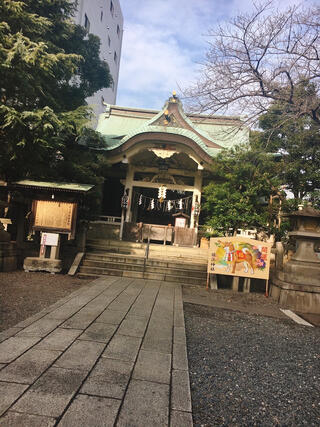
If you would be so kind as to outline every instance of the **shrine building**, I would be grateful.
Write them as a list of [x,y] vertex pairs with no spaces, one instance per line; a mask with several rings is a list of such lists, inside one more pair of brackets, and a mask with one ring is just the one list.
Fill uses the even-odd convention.
[[[105,144],[104,150],[107,155],[110,166],[104,188],[102,207],[103,218],[109,221],[119,223],[120,239],[125,239],[138,224],[147,224],[162,227],[181,227],[189,231],[191,241],[194,245],[200,218],[202,188],[209,182],[212,171],[212,159],[222,150],[248,141],[248,129],[244,126],[240,117],[232,116],[213,116],[185,113],[181,102],[174,92],[160,111],[107,105],[106,112],[100,115],[97,130],[103,137]],[[132,238],[138,240],[137,235]]]

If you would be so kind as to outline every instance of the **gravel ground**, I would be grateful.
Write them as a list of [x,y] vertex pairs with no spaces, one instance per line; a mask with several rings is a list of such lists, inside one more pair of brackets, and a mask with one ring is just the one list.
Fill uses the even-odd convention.
[[195,426],[320,426],[320,329],[296,325],[290,320],[244,313],[217,308],[184,303],[185,314],[190,378]]
[[0,272],[0,331],[4,330],[37,313],[43,309],[84,285],[89,281],[66,275],[35,272],[26,273],[22,270],[8,273]]
[[204,287],[194,286],[183,286],[183,301],[189,303],[210,306],[234,310],[247,313],[258,314],[266,316],[281,318],[287,318],[280,310],[279,304],[271,297],[265,297],[263,293],[252,292],[250,293],[237,292],[227,289],[212,290],[210,289],[206,290]]

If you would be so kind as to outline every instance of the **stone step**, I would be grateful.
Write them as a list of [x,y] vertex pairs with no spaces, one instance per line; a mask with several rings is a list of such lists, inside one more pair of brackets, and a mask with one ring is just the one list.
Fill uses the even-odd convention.
[[[153,258],[149,258],[146,263],[150,266],[162,267],[167,268],[179,268],[183,269],[192,270],[207,271],[207,260],[204,262],[195,262],[192,258],[189,262],[182,261],[178,262],[175,258],[171,260]],[[108,254],[92,253],[87,253],[85,259],[86,261],[103,262],[115,262],[121,264],[133,264],[144,265],[144,257],[139,257],[131,255]]]
[[[105,251],[123,253],[136,253],[145,252],[147,245],[146,243],[131,242],[108,240],[97,240],[87,240],[87,247],[90,249],[98,248]],[[150,244],[150,252],[159,253],[174,254],[197,256],[201,258],[206,258],[208,253],[208,249],[175,246],[167,245],[154,244]]]
[[150,244],[149,251],[149,257],[144,268],[144,258],[147,246],[146,243],[119,241],[103,239],[91,239],[87,241],[87,252],[80,268],[79,277],[99,277],[103,275],[126,277],[140,278],[163,281],[177,282],[191,285],[196,284],[205,285],[207,274],[207,257],[208,251],[205,249],[154,244]]
[[[86,268],[109,269],[121,270],[126,271],[144,271],[144,264],[130,264],[114,262],[104,262],[89,260],[84,260],[81,266],[81,271],[85,271]],[[176,267],[150,265],[146,263],[145,270],[147,272],[151,272],[169,274],[173,274],[179,276],[201,277],[202,278],[206,277],[206,271],[202,269],[203,270],[191,269],[184,269],[180,264],[178,268]]]
[[92,268],[90,272],[88,266],[84,272],[81,268],[79,273],[76,275],[80,278],[97,278],[106,275],[110,276],[114,276],[136,278],[141,278],[149,280],[154,280],[170,282],[176,282],[180,283],[184,285],[194,285],[205,286],[206,280],[202,278],[192,277],[188,276],[179,276],[171,274],[165,273],[160,273],[137,271],[133,271],[114,269],[100,269]]
[[[195,251],[185,252],[179,251],[179,248],[174,248],[174,250],[163,250],[161,251],[150,248],[149,254],[149,258],[158,259],[172,259],[191,262],[193,261],[199,263],[207,263],[207,252],[203,254]],[[135,249],[125,251],[120,248],[115,248],[107,247],[109,248],[97,247],[93,247],[87,246],[87,254],[92,253],[99,255],[121,255],[141,257],[145,257],[145,250]]]
[[146,243],[134,242],[129,242],[120,240],[100,239],[87,239],[87,245],[91,245],[93,246],[97,245],[107,247],[128,248],[143,249],[145,248],[147,244]]
[[[171,256],[152,254],[150,254],[148,260],[148,261],[152,261],[156,262],[157,261],[166,263],[170,262],[171,263],[175,263],[181,264],[183,263],[188,264],[205,265],[209,264],[207,258],[188,257]],[[120,260],[124,259],[122,258],[127,258],[127,262],[136,262],[128,260],[140,259],[144,260],[144,254],[124,254],[109,252],[94,252],[87,252],[86,256],[89,259],[99,259],[100,257],[104,257],[109,258],[109,260],[119,257],[119,262],[125,262]]]
[[138,248],[131,248],[119,247],[107,246],[96,244],[93,245],[87,242],[86,247],[87,251],[99,251],[105,253],[109,253],[130,254],[135,254],[144,256],[145,252],[145,248],[142,249]]

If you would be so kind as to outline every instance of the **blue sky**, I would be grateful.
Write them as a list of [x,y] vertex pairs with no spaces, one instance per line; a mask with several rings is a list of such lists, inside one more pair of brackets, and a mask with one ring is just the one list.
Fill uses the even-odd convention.
[[[183,88],[195,81],[200,65],[204,60],[210,38],[206,34],[218,24],[235,15],[237,11],[249,11],[252,6],[252,0],[120,0],[122,10],[124,17],[124,30],[117,100],[117,105],[133,107],[160,109],[173,90],[179,91],[179,86]],[[295,0],[281,0],[281,6],[294,4]]]

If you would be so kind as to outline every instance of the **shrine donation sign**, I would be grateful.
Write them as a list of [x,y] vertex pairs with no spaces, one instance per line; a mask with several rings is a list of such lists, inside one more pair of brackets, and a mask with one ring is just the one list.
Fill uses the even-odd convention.
[[269,280],[271,249],[272,244],[239,236],[235,237],[211,238],[210,245],[208,263],[208,273],[254,278]]
[[35,216],[34,227],[40,229],[40,228],[47,229],[51,229],[71,232],[76,203],[71,203],[55,201],[50,201],[36,200],[35,203]]

